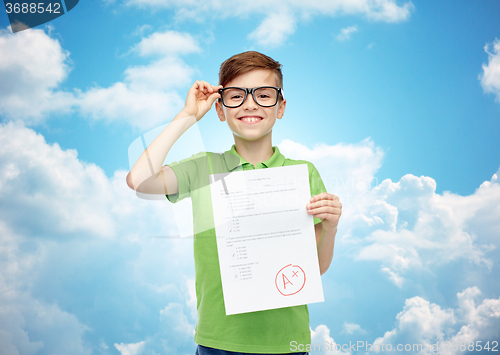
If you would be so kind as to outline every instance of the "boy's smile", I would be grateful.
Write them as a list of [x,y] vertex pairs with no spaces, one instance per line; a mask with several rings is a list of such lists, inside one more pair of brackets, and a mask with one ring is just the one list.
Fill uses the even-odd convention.
[[260,122],[263,118],[260,116],[243,116],[238,118],[241,121],[248,124],[254,124]]
[[[270,139],[270,134],[277,118],[281,119],[285,110],[286,100],[280,99],[276,105],[271,107],[264,107],[260,106],[254,101],[253,96],[249,94],[241,106],[234,108],[224,107],[220,101],[216,102],[216,110],[221,121],[227,120],[228,125],[234,135],[236,140],[240,139],[246,141],[257,141]],[[276,76],[272,71],[264,69],[256,69],[238,76],[226,84],[225,87],[233,87],[252,88],[264,86],[276,86]]]

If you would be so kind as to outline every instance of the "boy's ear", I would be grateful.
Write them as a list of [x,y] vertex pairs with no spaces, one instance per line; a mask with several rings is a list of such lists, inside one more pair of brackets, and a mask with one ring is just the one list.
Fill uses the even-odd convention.
[[286,99],[283,99],[281,103],[279,105],[277,116],[278,119],[281,119],[283,116],[285,112],[286,103]]
[[221,122],[225,121],[225,117],[222,106],[221,102],[218,100],[216,100],[215,105],[216,111],[219,118]]

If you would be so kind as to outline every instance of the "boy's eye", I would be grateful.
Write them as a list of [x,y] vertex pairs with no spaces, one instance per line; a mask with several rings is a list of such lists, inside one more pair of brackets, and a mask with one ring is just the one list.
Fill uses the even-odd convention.
[[224,92],[224,99],[230,101],[237,102],[241,102],[243,99],[245,95],[245,92],[241,90],[237,89],[231,89]]
[[258,100],[266,101],[271,100],[276,96],[275,90],[267,88],[264,88],[257,90],[255,93]]

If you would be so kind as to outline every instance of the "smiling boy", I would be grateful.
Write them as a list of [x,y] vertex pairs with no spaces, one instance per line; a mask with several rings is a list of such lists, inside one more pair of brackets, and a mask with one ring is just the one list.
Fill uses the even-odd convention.
[[[282,119],[285,112],[286,102],[283,92],[281,64],[261,53],[251,51],[235,55],[222,63],[219,75],[219,85],[215,86],[203,81],[196,81],[189,90],[184,108],[147,148],[132,168],[127,177],[127,184],[136,191],[148,194],[164,194],[173,203],[191,196],[193,208],[194,249],[198,319],[195,337],[197,355],[276,354],[290,354],[292,343],[311,344],[307,305],[238,314],[226,316],[224,306],[209,186],[209,174],[301,164],[308,164],[311,199],[303,210],[314,217],[320,273],[326,272],[332,260],[335,237],[342,207],[338,197],[327,192],[316,169],[311,162],[286,159],[276,146],[272,147],[272,131],[277,119]],[[203,152],[178,162],[162,166],[170,148],[181,135],[208,112],[215,101],[216,110],[220,121],[226,122],[233,135],[235,144],[223,154]]]

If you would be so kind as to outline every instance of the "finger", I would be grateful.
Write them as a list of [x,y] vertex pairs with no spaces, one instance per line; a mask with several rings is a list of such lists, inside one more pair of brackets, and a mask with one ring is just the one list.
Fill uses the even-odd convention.
[[194,88],[194,94],[199,98],[200,98],[206,95],[207,91],[203,82],[202,81],[198,81],[197,80],[196,85]]
[[207,91],[207,83],[204,81],[197,80],[193,86],[193,88],[199,92],[204,93],[208,92]]
[[212,85],[205,81],[203,81],[205,90],[207,91],[205,92],[212,93],[213,93],[214,90],[213,89]]
[[203,85],[206,90],[206,91],[211,93],[217,90],[217,87],[216,87],[205,81],[202,81]]
[[317,195],[313,196],[310,198],[310,202],[313,202],[318,200],[327,199],[333,200],[336,196],[327,192],[324,192]]
[[337,215],[339,216],[341,215],[341,211],[339,208],[333,207],[318,207],[320,208],[309,209],[308,208],[307,213],[315,215],[316,214],[321,213],[325,213],[333,215]]
[[214,92],[219,90],[220,89],[224,87],[221,85],[211,85],[212,89],[213,87]]
[[322,199],[308,204],[308,205],[317,206],[322,206],[326,205],[338,207],[342,208],[342,204],[338,198],[336,199]]
[[210,105],[211,106],[215,101],[216,100],[219,98],[220,98],[220,94],[217,92],[215,92],[213,93],[209,96],[207,100]]
[[201,91],[203,90],[205,86],[205,82],[200,80],[196,82],[198,83],[197,88]]
[[206,85],[207,83],[203,81],[201,81],[200,84],[200,91],[203,91],[201,92],[206,93],[207,91],[207,85]]
[[198,88],[199,82],[197,81],[195,81],[189,90],[189,92],[195,92]]
[[306,207],[309,208],[314,208],[323,206],[342,207],[342,204],[337,200],[320,200],[315,202],[306,204]]

